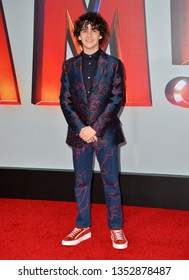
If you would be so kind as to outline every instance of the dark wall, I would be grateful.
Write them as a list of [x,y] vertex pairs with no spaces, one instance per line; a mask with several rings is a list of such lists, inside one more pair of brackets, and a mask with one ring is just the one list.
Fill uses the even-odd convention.
[[[0,198],[12,198],[46,200],[69,201],[74,201],[74,175],[73,171],[64,170],[24,169],[1,168],[0,171],[1,184],[0,189]],[[189,210],[189,177],[177,176],[138,174],[120,173],[120,183],[122,194],[123,205],[164,208],[171,209]],[[94,172],[92,188],[92,201],[95,203],[105,203],[104,192],[100,173]]]

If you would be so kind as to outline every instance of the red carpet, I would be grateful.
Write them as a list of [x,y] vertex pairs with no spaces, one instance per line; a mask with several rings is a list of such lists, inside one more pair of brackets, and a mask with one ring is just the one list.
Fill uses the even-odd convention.
[[107,227],[106,206],[102,204],[92,204],[92,218],[93,222],[92,231],[92,238],[73,247],[64,247],[60,244],[62,239],[74,226],[76,211],[76,204],[72,202],[42,201],[11,199],[0,199],[0,232],[0,260],[84,260],[108,260],[112,259],[129,260],[189,260],[189,212],[180,210],[168,210],[162,209],[125,206],[123,207],[125,219],[125,229],[126,235],[129,241],[129,247],[125,250],[117,250],[112,248],[109,231]]

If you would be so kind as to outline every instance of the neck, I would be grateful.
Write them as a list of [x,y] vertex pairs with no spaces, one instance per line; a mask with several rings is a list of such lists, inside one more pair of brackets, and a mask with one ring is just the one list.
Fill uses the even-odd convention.
[[88,55],[91,55],[95,53],[99,50],[99,47],[93,49],[89,49],[83,48],[83,52]]

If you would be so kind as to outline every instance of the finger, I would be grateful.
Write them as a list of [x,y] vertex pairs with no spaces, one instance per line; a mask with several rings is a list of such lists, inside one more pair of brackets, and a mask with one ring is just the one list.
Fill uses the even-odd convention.
[[98,141],[98,139],[96,135],[94,135],[93,139],[95,140],[93,141]]

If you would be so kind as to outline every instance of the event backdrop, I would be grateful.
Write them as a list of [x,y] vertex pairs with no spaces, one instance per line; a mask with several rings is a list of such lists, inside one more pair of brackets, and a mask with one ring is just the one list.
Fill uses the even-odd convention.
[[[110,27],[110,36],[102,48],[108,53],[118,57],[123,61],[126,72],[126,100],[122,107],[120,117],[128,144],[121,147],[120,166],[122,172],[160,174],[189,175],[189,151],[188,147],[189,139],[188,121],[189,117],[189,0],[100,0],[77,1],[61,0],[0,0],[0,147],[0,166],[15,168],[42,168],[72,170],[72,158],[70,149],[65,143],[67,125],[59,106],[60,77],[63,60],[82,51],[75,41],[72,34],[74,20],[85,11],[99,11],[107,21]],[[94,169],[99,170],[96,160]]]

